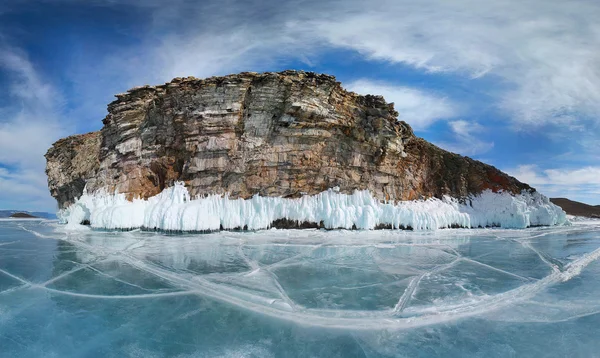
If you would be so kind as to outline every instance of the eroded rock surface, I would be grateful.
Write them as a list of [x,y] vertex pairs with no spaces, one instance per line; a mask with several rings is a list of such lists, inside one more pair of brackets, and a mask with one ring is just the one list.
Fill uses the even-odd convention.
[[125,193],[130,197],[151,197],[175,181],[183,181],[192,195],[227,193],[233,198],[247,198],[253,195],[295,197],[305,194],[315,194],[336,186],[343,192],[350,193],[356,189],[369,189],[373,195],[383,200],[407,200],[448,195],[461,198],[487,189],[519,192],[530,187],[486,164],[445,151],[415,136],[407,123],[398,120],[398,112],[380,96],[362,96],[344,90],[332,76],[299,71],[286,71],[278,73],[246,73],[205,79],[177,78],[163,85],[138,87],[117,96],[117,100],[110,102],[102,131],[69,137],[56,142],[46,155],[49,189],[63,209],[82,194],[85,185],[89,193],[101,190]]

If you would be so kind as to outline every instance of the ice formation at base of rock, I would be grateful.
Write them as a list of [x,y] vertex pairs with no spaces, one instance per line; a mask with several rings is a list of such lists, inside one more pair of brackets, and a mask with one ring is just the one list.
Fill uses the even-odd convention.
[[128,201],[124,194],[96,193],[92,195],[85,193],[71,206],[59,212],[59,218],[63,223],[79,224],[87,220],[93,228],[116,229],[142,228],[172,231],[206,231],[243,228],[249,230],[265,229],[271,227],[273,222],[280,219],[301,223],[319,223],[322,227],[330,229],[374,229],[379,227],[400,228],[411,228],[415,230],[431,230],[453,227],[473,228],[482,227],[524,228],[530,226],[563,224],[568,222],[565,213],[541,194],[524,192],[515,196],[505,193],[495,193],[488,191],[472,197],[464,204],[452,198],[400,202],[395,204],[383,203],[372,197],[368,191],[356,191],[351,195],[339,193],[333,188],[316,195],[293,199],[255,196],[250,199],[231,199],[226,196],[214,195],[192,199],[183,183],[177,183],[159,194],[146,200],[136,199]]

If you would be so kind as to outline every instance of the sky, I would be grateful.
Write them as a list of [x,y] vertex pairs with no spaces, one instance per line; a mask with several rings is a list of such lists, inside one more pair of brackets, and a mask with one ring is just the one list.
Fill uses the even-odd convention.
[[452,0],[316,0],[283,1],[189,0],[2,0],[0,8],[0,209],[56,211],[57,206],[47,190],[44,154],[54,141],[69,135],[99,130],[113,95],[138,85],[166,83],[175,77],[206,77],[248,71],[262,72],[295,69],[335,75],[345,88],[363,94],[380,94],[395,105],[400,117],[413,127],[416,134],[448,150],[489,163],[531,185],[550,197],[565,197],[595,205],[600,204],[600,21],[600,1],[570,0]]

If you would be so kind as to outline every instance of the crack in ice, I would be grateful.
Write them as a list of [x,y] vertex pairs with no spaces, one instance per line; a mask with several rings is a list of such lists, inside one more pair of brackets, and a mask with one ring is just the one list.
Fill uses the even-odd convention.
[[[403,329],[424,326],[488,313],[524,302],[542,306],[544,302],[534,303],[532,298],[549,287],[569,280],[581,274],[582,270],[600,258],[600,248],[578,256],[561,267],[554,263],[554,258],[533,246],[530,240],[552,234],[552,232],[540,233],[535,230],[520,232],[499,230],[497,237],[507,241],[519,243],[536,254],[545,264],[553,268],[545,277],[536,280],[478,261],[483,255],[467,257],[469,251],[458,247],[469,240],[444,233],[438,244],[424,244],[413,236],[414,243],[374,243],[358,245],[351,240],[346,243],[334,233],[319,233],[319,240],[329,240],[315,245],[303,245],[271,242],[280,239],[281,232],[267,232],[253,235],[266,238],[263,244],[254,244],[250,235],[232,245],[230,240],[240,240],[240,235],[232,234],[225,237],[227,245],[222,245],[218,236],[209,236],[210,243],[203,242],[204,237],[148,237],[141,233],[127,235],[126,242],[119,242],[118,235],[95,242],[91,237],[100,233],[67,234],[65,240],[77,249],[62,252],[83,252],[85,258],[95,257],[95,261],[83,263],[40,284],[33,283],[1,268],[0,273],[19,281],[22,285],[10,289],[9,293],[24,289],[44,290],[52,294],[91,299],[116,300],[139,300],[192,295],[208,298],[254,312],[304,325],[355,330]],[[396,291],[394,283],[408,284],[392,308],[390,303],[381,310],[322,309],[307,307],[296,303],[293,295],[306,290],[286,291],[286,273],[277,269],[294,265],[305,265],[310,268],[316,264],[320,266],[344,267],[369,272],[367,279],[372,282],[371,272],[381,272],[386,279],[404,277],[402,280],[345,286],[333,284],[324,287],[339,292],[385,285]],[[423,279],[461,263],[466,262],[519,279],[522,283],[518,287],[498,293],[474,296],[467,301],[452,302],[423,307],[411,301],[424,283]],[[142,294],[97,294],[60,290],[46,286],[85,268],[116,281],[151,292]],[[178,248],[189,258],[196,252],[200,255],[198,260],[216,260],[223,254],[237,265],[235,269],[244,271],[198,274],[184,266],[173,265],[171,261],[162,262],[151,255],[162,254],[164,247]],[[148,289],[110,274],[100,268],[98,264],[113,261],[119,262],[163,281],[178,291],[168,292]],[[576,307],[578,312],[567,317],[562,316],[552,320],[558,322],[598,314],[592,303],[587,313]],[[307,247],[306,251],[281,259],[280,254],[290,254],[285,247]],[[365,233],[367,240],[389,240],[389,233],[377,234]],[[385,271],[395,260],[400,264],[394,274]],[[284,248],[272,257],[270,249],[275,246]],[[264,265],[260,263],[262,258],[273,259],[280,260]],[[260,288],[277,298],[261,296]],[[554,232],[574,232],[570,228],[560,228]],[[258,252],[246,252],[247,247],[258,248]],[[400,246],[404,247],[400,252],[388,251]],[[423,263],[427,262],[427,270],[420,271]],[[328,238],[332,234],[335,238],[334,246]],[[433,262],[439,263],[442,258],[446,263],[429,266]],[[203,256],[206,248],[215,250]],[[412,261],[421,266],[410,267]],[[505,277],[495,274],[489,277]],[[322,252],[316,250],[327,246]],[[183,260],[180,255],[176,260]]]

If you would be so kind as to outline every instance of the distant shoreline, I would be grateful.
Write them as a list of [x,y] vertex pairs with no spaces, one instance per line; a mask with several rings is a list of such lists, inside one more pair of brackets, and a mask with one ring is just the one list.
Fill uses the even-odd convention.
[[48,219],[57,219],[56,215],[53,213],[39,211],[17,210],[11,209],[13,210],[6,209],[2,209],[4,210],[0,210],[0,218],[18,218],[31,219],[35,218]]
[[40,221],[57,220],[55,219],[48,219],[39,217],[31,218],[14,218],[6,217],[4,218],[0,218],[0,222],[3,221]]
[[18,212],[9,216],[9,218],[17,218],[30,219],[34,219],[39,218],[39,217],[23,212]]
[[554,204],[560,207],[569,215],[596,219],[600,219],[600,206],[594,206],[564,198],[550,198],[550,201]]

